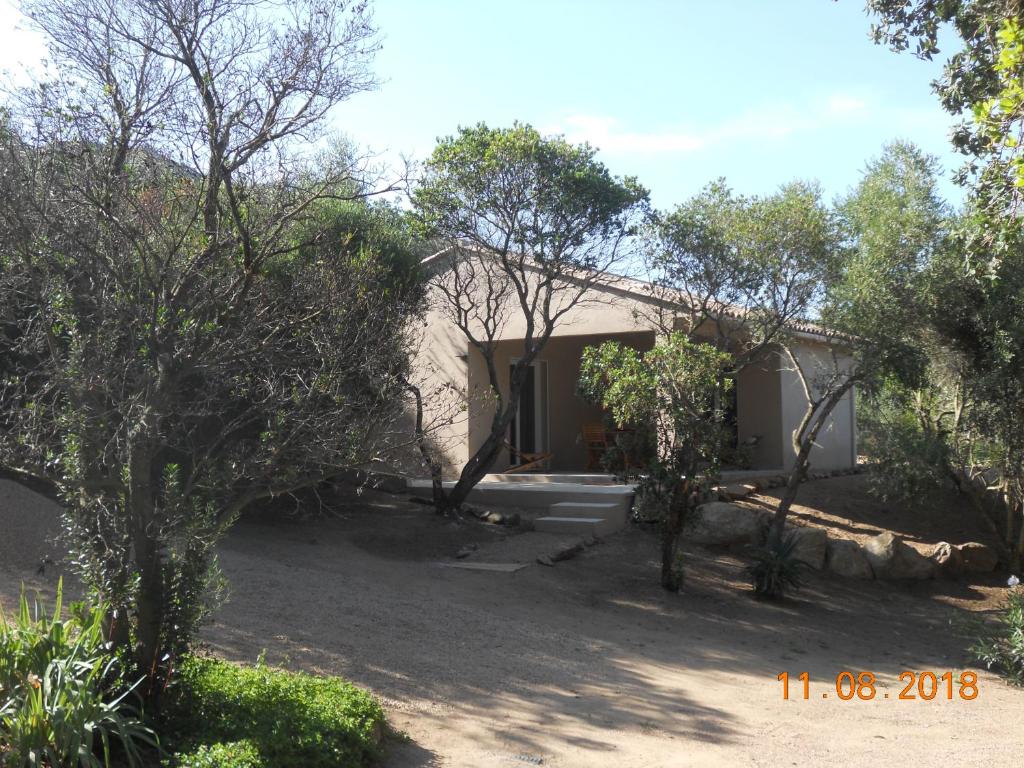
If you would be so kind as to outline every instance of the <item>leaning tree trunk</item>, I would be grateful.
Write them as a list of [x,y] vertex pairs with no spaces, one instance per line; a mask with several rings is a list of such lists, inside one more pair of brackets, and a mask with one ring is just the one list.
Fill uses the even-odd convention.
[[510,398],[510,403],[496,414],[492,422],[491,430],[484,442],[463,468],[456,484],[444,497],[443,504],[437,511],[442,512],[458,511],[472,490],[488,472],[501,451],[507,431],[517,411],[518,397]]
[[825,398],[816,408],[810,407],[794,437],[794,448],[796,448],[796,457],[788,478],[784,491],[771,523],[767,543],[769,547],[776,547],[781,543],[788,513],[797,496],[800,486],[807,476],[810,465],[810,455],[819,432],[836,406],[854,383],[850,382]]
[[[517,413],[520,397],[525,380],[525,371],[536,356],[537,349],[531,354],[525,355],[517,363],[511,374],[507,402],[499,397],[489,433],[484,442],[464,466],[454,487],[447,494],[443,494],[443,503],[436,508],[439,513],[458,512],[472,490],[488,472],[500,453],[508,430]],[[499,388],[496,369],[492,358],[487,360],[490,383],[493,391],[498,392]]]

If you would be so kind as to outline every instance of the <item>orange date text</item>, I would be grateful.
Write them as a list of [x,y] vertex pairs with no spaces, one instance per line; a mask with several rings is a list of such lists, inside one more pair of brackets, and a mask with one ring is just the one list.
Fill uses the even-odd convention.
[[888,690],[877,682],[876,674],[868,671],[855,672],[843,670],[835,676],[834,685],[823,690],[813,691],[809,673],[804,671],[791,680],[789,672],[782,672],[776,677],[782,684],[782,699],[823,699],[836,698],[842,701],[860,700],[865,701],[880,699],[931,701],[936,700],[975,700],[979,693],[977,673],[970,671],[964,671],[958,674],[951,671],[939,673],[928,671],[919,672],[904,671],[899,674],[899,690]]

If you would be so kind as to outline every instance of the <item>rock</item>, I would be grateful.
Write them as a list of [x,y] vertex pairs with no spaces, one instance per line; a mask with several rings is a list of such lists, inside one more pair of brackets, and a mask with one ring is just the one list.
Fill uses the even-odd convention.
[[545,555],[541,555],[536,558],[537,563],[549,567],[554,567],[554,562],[549,556]]
[[805,563],[815,569],[820,570],[824,567],[828,542],[828,537],[826,529],[811,527],[795,527],[787,528],[786,535],[795,537],[795,544],[792,554],[793,558]]
[[828,570],[840,576],[859,579],[874,579],[874,573],[862,548],[855,541],[843,539],[828,542],[826,553],[826,563]]
[[698,507],[686,524],[683,535],[686,540],[697,544],[708,545],[761,544],[767,528],[767,513],[751,509],[727,502],[709,502]]
[[469,556],[478,550],[478,544],[471,544],[461,548],[456,554],[455,557],[458,559],[463,559]]
[[908,545],[892,532],[885,532],[868,540],[863,547],[865,555],[874,573],[876,578],[889,580],[904,579],[916,579],[920,580],[932,578],[935,574],[935,566],[933,562]]
[[997,568],[999,561],[998,553],[991,547],[985,544],[977,542],[968,542],[957,546],[957,548],[962,556],[964,571],[978,573],[989,573]]
[[721,500],[726,501],[740,500],[748,496],[757,491],[757,486],[749,483],[733,483],[725,486],[721,486],[716,489]]
[[948,578],[956,578],[962,575],[964,568],[964,557],[958,548],[947,542],[939,542],[935,547],[929,557],[935,565],[939,575]]
[[547,557],[554,562],[557,562],[569,559],[583,551],[585,544],[582,539],[569,545],[564,546],[554,551]]

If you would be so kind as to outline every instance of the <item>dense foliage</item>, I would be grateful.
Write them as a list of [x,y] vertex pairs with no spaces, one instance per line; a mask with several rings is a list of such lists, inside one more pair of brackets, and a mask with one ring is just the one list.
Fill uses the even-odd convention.
[[952,249],[934,260],[926,296],[930,322],[936,336],[932,359],[939,371],[948,371],[947,360],[953,360],[958,375],[928,381],[927,389],[940,401],[955,402],[957,418],[945,431],[958,485],[976,496],[980,486],[994,492],[1007,513],[1000,525],[1010,562],[1018,565],[1024,558],[1024,322],[1024,244],[1021,211],[1024,168],[1021,139],[1024,122],[1024,40],[1021,4],[1013,0],[954,0],[949,2],[874,0],[868,6],[877,16],[876,38],[901,51],[914,46],[917,54],[930,59],[939,54],[940,31],[948,27],[957,50],[952,52],[936,89],[945,109],[964,119],[953,141],[968,160],[959,178],[969,192],[964,214],[951,230]]
[[162,732],[169,751],[176,753],[168,765],[178,768],[325,768],[369,766],[378,756],[385,727],[383,709],[369,694],[342,680],[272,669],[261,663],[253,667],[242,667],[215,659],[190,657],[178,669],[165,703]]
[[944,109],[963,120],[953,135],[953,145],[968,158],[957,177],[971,189],[974,203],[988,215],[1004,220],[1006,210],[1019,208],[1024,181],[1024,155],[1021,151],[1021,132],[1024,125],[1024,12],[1018,0],[868,0],[868,10],[878,19],[872,30],[876,42],[885,43],[898,51],[912,49],[917,56],[928,59],[939,56],[943,29],[949,29],[959,48],[948,55],[942,77],[933,84]]
[[721,178],[659,218],[645,253],[646,266],[654,284],[654,296],[672,303],[665,317],[655,316],[664,331],[682,329],[692,334],[700,332],[734,355],[730,366],[735,373],[783,338],[793,322],[805,322],[817,313],[825,288],[832,282],[838,258],[836,222],[815,183],[792,182],[765,196],[736,195]]
[[214,545],[239,513],[252,504],[307,488],[380,457],[393,442],[408,363],[408,328],[419,298],[413,249],[401,213],[367,203],[357,161],[344,151],[311,157],[304,143],[319,134],[331,106],[374,84],[367,67],[377,43],[366,5],[300,0],[281,16],[273,3],[91,3],[37,1],[26,9],[47,37],[59,78],[11,98],[0,131],[0,466],[45,484],[65,505],[66,536],[77,571],[119,618],[112,639],[148,677],[143,693],[155,697],[174,658],[183,652],[223,586],[215,568]]

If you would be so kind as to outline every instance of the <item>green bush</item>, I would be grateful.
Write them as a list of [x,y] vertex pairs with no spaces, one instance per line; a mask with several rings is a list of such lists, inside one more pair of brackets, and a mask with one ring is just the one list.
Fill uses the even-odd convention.
[[144,723],[127,700],[135,686],[126,686],[118,671],[118,659],[111,654],[103,635],[105,606],[79,606],[68,619],[62,618],[61,589],[58,585],[56,608],[49,616],[37,600],[31,610],[23,593],[17,615],[12,622],[0,610],[0,749],[3,766],[62,766],[88,768],[117,764],[131,767],[143,764],[139,746],[156,747],[156,736]]
[[178,754],[163,763],[168,768],[260,768],[264,765],[261,760],[259,750],[253,742],[248,740],[203,745],[188,754]]
[[754,561],[746,570],[752,582],[756,597],[767,599],[782,599],[787,591],[799,589],[801,585],[801,576],[806,566],[802,561],[796,559],[793,554],[798,539],[793,533],[784,537],[777,545],[754,549],[752,555]]
[[869,458],[872,470],[867,477],[869,488],[874,496],[884,502],[921,510],[926,509],[948,490],[950,482],[947,469],[952,457],[945,432],[926,429],[927,420],[923,422],[910,403],[907,394],[891,386],[873,397],[864,397],[858,412],[858,440],[861,452]]
[[995,670],[1007,677],[1014,684],[1024,686],[1024,587],[1015,586],[1011,590],[999,615],[998,624],[975,624],[977,640],[969,650],[974,659],[984,664],[987,668]]
[[[343,680],[272,669],[260,663],[253,667],[241,667],[218,659],[190,657],[183,662],[172,682],[165,705],[164,740],[177,755],[170,763],[175,766],[210,766],[238,768],[254,765],[276,768],[345,768],[368,765],[379,756],[379,743],[384,731],[384,710],[368,693]],[[249,742],[249,746],[232,751],[232,743]],[[251,763],[250,745],[258,754],[259,762]]]

